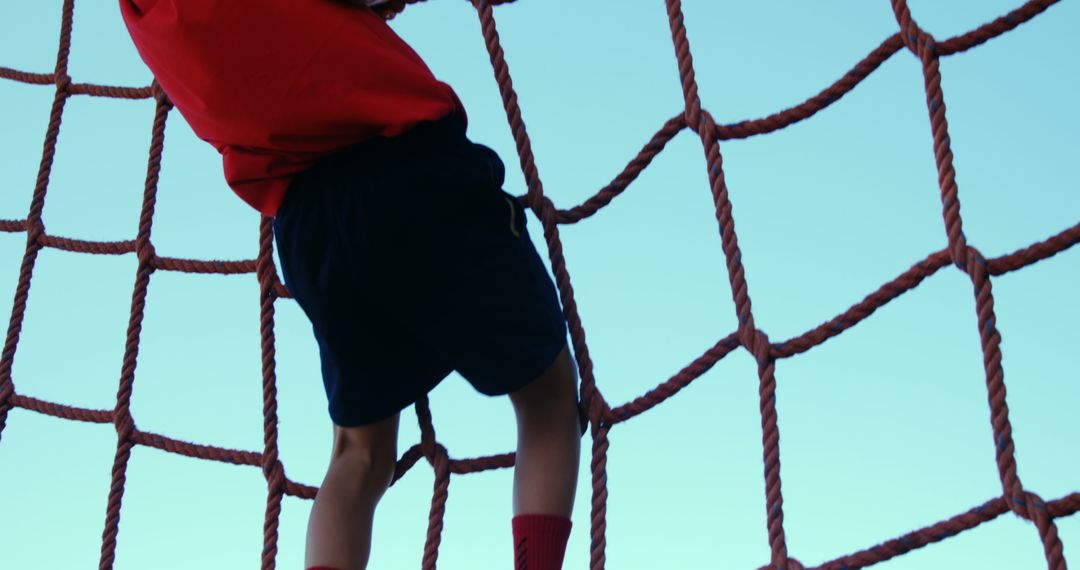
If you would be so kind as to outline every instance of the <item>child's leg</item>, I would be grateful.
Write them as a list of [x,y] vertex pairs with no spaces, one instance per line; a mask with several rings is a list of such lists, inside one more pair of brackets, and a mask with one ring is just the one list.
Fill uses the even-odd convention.
[[355,427],[334,426],[334,445],[328,472],[317,494],[308,523],[305,569],[320,566],[344,570],[361,570],[366,567],[370,551],[372,522],[376,505],[392,481],[397,457],[397,436],[400,413],[371,425]]
[[514,475],[513,514],[551,514],[569,517],[573,507],[580,457],[581,437],[579,411],[577,405],[577,374],[568,347],[564,346],[552,366],[533,382],[509,395],[517,415],[518,443]]
[[512,530],[514,539],[515,569],[556,570],[561,568],[572,523],[570,517],[573,509],[580,455],[581,435],[577,401],[576,370],[570,357],[568,347],[564,346],[553,364],[538,378],[528,385],[509,394],[517,415],[518,439],[514,477]]

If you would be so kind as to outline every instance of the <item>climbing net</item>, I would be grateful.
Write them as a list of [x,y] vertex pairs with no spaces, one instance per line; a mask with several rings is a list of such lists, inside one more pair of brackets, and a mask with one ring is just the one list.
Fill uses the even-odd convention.
[[[611,183],[578,206],[559,210],[544,193],[495,24],[492,7],[509,0],[474,0],[528,189],[524,199],[541,221],[555,278],[571,334],[592,441],[591,569],[605,568],[606,460],[611,428],[667,400],[740,346],[752,354],[758,364],[768,538],[772,553],[768,568],[793,570],[805,567],[788,553],[784,532],[775,390],[775,361],[803,353],[848,329],[949,264],[968,275],[974,287],[996,457],[1003,494],[960,514],[860,551],[823,563],[815,568],[838,570],[865,567],[944,539],[1010,512],[1035,524],[1050,570],[1067,568],[1055,520],[1080,510],[1080,492],[1047,501],[1023,486],[1018,474],[1001,363],[1000,333],[996,327],[991,278],[1044,260],[1080,242],[1080,223],[1031,246],[988,260],[964,238],[938,59],[967,50],[1015,28],[1044,11],[1057,0],[1031,0],[1010,13],[959,36],[939,41],[917,25],[904,0],[890,0],[900,28],[834,83],[799,105],[762,118],[719,126],[701,105],[680,0],[665,0],[685,102],[683,111],[669,119]],[[172,105],[156,82],[142,88],[75,83],[67,73],[74,0],[64,1],[56,72],[37,74],[0,67],[1,78],[56,88],[31,206],[25,220],[0,220],[0,232],[26,232],[27,238],[9,326],[0,357],[0,436],[13,406],[71,420],[113,424],[118,435],[101,548],[100,569],[113,566],[128,462],[134,445],[143,445],[194,458],[261,467],[267,483],[262,569],[275,568],[281,502],[285,494],[312,499],[317,489],[288,479],[278,453],[274,326],[275,300],[291,297],[277,275],[272,258],[272,223],[264,216],[259,226],[259,255],[252,261],[207,261],[157,256],[150,238],[166,121]],[[922,260],[834,318],[794,338],[776,344],[755,325],[722,164],[719,142],[773,132],[809,117],[840,99],[888,59],[905,47],[921,61],[940,189],[947,246]],[[558,225],[574,223],[591,216],[625,190],[676,134],[689,128],[701,138],[739,326],[666,381],[630,402],[612,408],[599,391],[561,247]],[[260,284],[264,446],[260,453],[191,443],[138,429],[130,410],[145,302],[151,275],[157,270],[213,274],[255,273]],[[135,253],[138,260],[116,405],[112,410],[79,408],[16,393],[12,372],[37,254],[46,246],[72,252],[116,255]],[[66,100],[74,95],[157,101],[141,212],[136,239],[117,242],[86,241],[47,234],[41,217]],[[422,568],[435,569],[451,472],[461,474],[513,466],[514,453],[454,460],[437,440],[426,396],[415,404],[422,437],[397,462],[395,482],[424,457],[436,474]],[[416,0],[394,0],[380,9],[388,19]]]

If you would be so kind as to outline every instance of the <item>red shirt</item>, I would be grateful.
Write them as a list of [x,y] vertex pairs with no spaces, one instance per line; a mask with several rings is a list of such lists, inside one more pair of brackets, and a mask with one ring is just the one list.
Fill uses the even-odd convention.
[[212,144],[222,154],[225,179],[238,196],[268,217],[275,215],[291,179],[327,154],[376,136],[394,137],[418,122],[437,119],[455,111],[465,118],[464,107],[450,86],[436,79],[421,58],[371,9],[348,4],[340,0],[119,0],[123,19],[142,59],[198,137]]

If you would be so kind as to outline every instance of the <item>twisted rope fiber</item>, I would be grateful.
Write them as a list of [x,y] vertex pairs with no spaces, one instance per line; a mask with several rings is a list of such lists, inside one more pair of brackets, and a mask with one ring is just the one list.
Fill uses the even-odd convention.
[[[590,569],[605,568],[606,462],[609,429],[666,401],[740,346],[751,352],[758,364],[768,539],[772,554],[767,568],[791,570],[805,567],[788,554],[784,535],[775,388],[775,361],[805,352],[850,328],[949,264],[967,273],[973,285],[1002,494],[958,515],[815,567],[832,570],[862,568],[958,534],[1009,512],[1035,523],[1050,570],[1067,568],[1054,520],[1080,511],[1080,492],[1047,502],[1021,484],[1009,420],[990,278],[1042,261],[1080,242],[1080,223],[1011,254],[988,260],[964,238],[939,66],[940,57],[967,50],[1017,27],[1045,10],[1057,0],[1034,0],[970,32],[939,42],[917,25],[904,0],[890,0],[900,28],[832,85],[800,104],[765,117],[719,126],[701,104],[680,0],[665,0],[684,98],[684,110],[664,124],[614,180],[582,204],[558,210],[544,192],[494,20],[492,6],[509,1],[473,0],[528,187],[524,199],[541,221],[581,377],[581,393],[593,438]],[[261,467],[268,485],[261,568],[275,568],[281,502],[285,494],[310,499],[317,489],[289,480],[278,456],[274,324],[274,302],[290,296],[272,265],[272,221],[263,217],[259,227],[259,254],[256,260],[229,261],[177,259],[157,256],[150,236],[167,118],[172,105],[156,82],[145,88],[76,84],[67,73],[74,0],[64,0],[56,69],[52,74],[29,73],[0,66],[0,78],[56,88],[29,213],[23,220],[0,220],[0,232],[26,232],[27,240],[7,334],[0,357],[0,437],[13,406],[68,420],[114,424],[117,436],[99,568],[111,568],[115,558],[127,463],[134,445],[143,445],[194,458]],[[921,61],[948,247],[927,256],[838,316],[794,338],[774,344],[755,326],[718,142],[769,133],[805,119],[839,100],[893,55],[905,47]],[[739,327],[667,380],[631,401],[612,409],[598,389],[562,249],[558,225],[577,222],[596,213],[626,189],[675,135],[689,127],[701,138]],[[151,274],[156,270],[220,274],[256,274],[259,284],[263,387],[264,447],[260,453],[186,442],[138,429],[130,411],[142,321]],[[116,402],[113,410],[97,410],[64,405],[17,393],[11,374],[38,252],[43,248],[103,255],[137,254],[138,263]],[[135,240],[99,242],[48,235],[41,219],[65,102],[72,95],[156,100],[142,210]],[[395,482],[424,457],[436,472],[422,567],[435,569],[451,475],[513,466],[513,452],[468,459],[452,459],[436,438],[427,397],[415,403],[422,441],[407,449],[397,463]],[[416,0],[395,0],[379,10],[389,19]]]

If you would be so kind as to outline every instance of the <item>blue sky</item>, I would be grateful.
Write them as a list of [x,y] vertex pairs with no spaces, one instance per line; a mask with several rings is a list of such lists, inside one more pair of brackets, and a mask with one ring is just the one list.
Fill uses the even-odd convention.
[[[785,522],[790,553],[809,566],[959,513],[1000,494],[970,281],[949,267],[827,344],[776,365]],[[792,337],[831,318],[946,243],[919,64],[912,54],[902,51],[831,108],[780,132],[721,145],[756,323],[775,340]],[[683,131],[624,194],[591,219],[560,230],[600,389],[613,405],[623,404],[668,378],[737,326],[699,141]],[[756,367],[748,353],[737,350],[668,402],[612,430],[608,462],[607,557],[609,568],[755,568],[768,561]],[[546,191],[560,208],[579,204],[613,179],[665,120],[681,112],[682,96],[663,1],[522,0],[495,13]],[[1062,2],[1013,32],[941,63],[966,235],[988,258],[1010,253],[1080,221],[1076,160],[1080,147],[1078,2]],[[157,271],[152,277],[131,408],[139,428],[186,440],[249,450],[262,450],[258,285],[254,276],[202,276]],[[801,102],[835,80],[897,28],[888,1],[683,2],[703,104],[721,123],[759,117]],[[1080,249],[1076,248],[993,281],[1019,473],[1027,487],[1049,500],[1080,489],[1080,363],[1076,358]],[[0,439],[0,544],[4,567],[83,568],[97,565],[116,436],[112,425],[78,424],[15,408]],[[259,469],[199,461],[137,446],[129,465],[115,568],[256,568],[261,550],[265,484]],[[92,256],[45,249],[38,259],[13,378],[19,394],[105,410],[115,403],[136,256]],[[154,103],[79,97],[67,103],[44,215],[49,234],[99,241],[135,238]],[[225,186],[218,153],[194,136],[175,110],[169,119],[152,236],[159,255],[203,259],[250,259],[256,256],[258,216]],[[526,192],[475,12],[465,2],[442,0],[412,7],[391,24],[458,93],[470,112],[470,138],[496,148],[508,166],[507,191]],[[311,329],[295,302],[277,303],[280,452],[290,478],[311,485],[321,480],[329,452],[330,428]],[[452,477],[439,562],[446,569],[507,567],[511,558],[511,471]],[[0,80],[0,219],[24,218],[34,186],[53,90]],[[1035,527],[1009,514],[972,531],[883,564],[882,568],[1039,568],[1045,564]],[[510,451],[516,439],[510,403],[478,395],[454,373],[430,394],[438,437],[456,459]],[[141,87],[151,81],[122,24],[115,1],[77,1],[70,72],[76,81]],[[421,464],[388,492],[377,514],[371,569],[420,566],[434,475]],[[0,66],[47,74],[55,67],[61,1],[0,4]],[[917,2],[910,5],[918,21],[939,39],[961,33],[1020,5],[1019,0]],[[588,567],[591,443],[587,438],[566,568]],[[286,497],[280,529],[279,568],[300,568],[309,501]],[[26,237],[0,233],[0,299],[9,311]],[[1067,557],[1080,547],[1080,517],[1057,521]],[[420,439],[412,408],[402,413],[401,450]],[[538,220],[530,214],[528,228],[542,254],[546,253]]]

